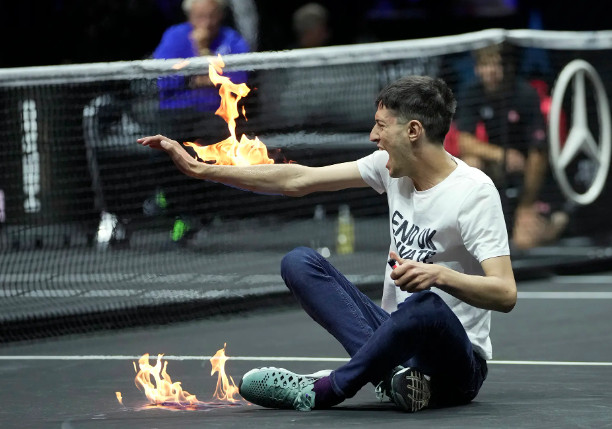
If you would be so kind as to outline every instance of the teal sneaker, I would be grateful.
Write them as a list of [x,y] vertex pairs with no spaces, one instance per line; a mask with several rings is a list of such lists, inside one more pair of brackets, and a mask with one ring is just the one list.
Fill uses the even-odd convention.
[[246,400],[256,405],[268,408],[287,409],[294,409],[300,411],[309,411],[315,406],[315,393],[313,389],[314,382],[320,378],[329,375],[332,370],[325,370],[312,374],[302,375],[294,373],[282,368],[264,367],[251,370],[244,375],[239,384],[239,393]]
[[391,378],[390,387],[388,394],[393,402],[400,408],[408,412],[415,412],[427,407],[431,398],[430,377],[413,368],[402,368],[395,372]]

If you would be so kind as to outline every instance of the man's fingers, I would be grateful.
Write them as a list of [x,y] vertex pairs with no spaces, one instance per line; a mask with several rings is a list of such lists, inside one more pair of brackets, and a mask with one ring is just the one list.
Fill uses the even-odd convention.
[[143,137],[136,140],[140,143],[149,143],[153,140],[159,138],[158,136],[147,136]]
[[400,265],[405,261],[394,251],[390,251],[389,256],[390,260],[392,260],[396,262],[395,266]]
[[137,142],[144,146],[158,147],[167,148],[171,147],[172,141],[169,139],[161,135],[156,135],[154,136],[149,136],[137,139]]
[[405,284],[410,283],[413,279],[414,275],[408,266],[408,268],[399,266],[397,270],[393,270],[391,274],[391,278],[396,281],[396,285],[401,284]]
[[414,266],[412,266],[409,264],[405,264],[402,269],[401,267],[398,274],[395,270],[391,273],[391,277],[395,282],[396,286],[397,286],[402,290],[410,292],[419,287],[424,282],[423,274],[417,271]]

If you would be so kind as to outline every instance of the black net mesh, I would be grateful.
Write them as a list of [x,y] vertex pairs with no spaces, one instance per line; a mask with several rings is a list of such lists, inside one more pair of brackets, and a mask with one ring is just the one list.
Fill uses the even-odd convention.
[[[228,137],[227,123],[213,113],[219,104],[214,92],[193,88],[194,77],[207,74],[208,60],[201,58],[188,61],[148,61],[0,70],[0,198],[0,318],[3,341],[114,326],[173,320],[237,308],[246,296],[279,296],[286,293],[277,269],[283,253],[301,244],[319,249],[358,285],[381,284],[388,240],[386,198],[367,188],[295,198],[255,194],[182,176],[164,153],[143,148],[135,142],[138,137],[160,133],[181,141],[213,144]],[[594,67],[610,94],[612,37],[607,33],[538,34],[494,30],[456,37],[270,53],[256,53],[225,57],[227,76],[245,79],[252,92],[240,102],[248,119],[238,118],[237,135],[258,136],[276,163],[293,162],[313,166],[356,160],[376,149],[367,139],[373,122],[376,95],[384,85],[408,73],[444,77],[458,97],[457,122],[483,103],[468,90],[474,79],[474,50],[504,41],[510,48],[501,54],[506,73],[515,73],[539,95],[534,114],[545,114],[558,73],[573,59],[584,59]],[[570,221],[560,238],[604,241],[612,231],[605,212],[612,203],[608,186],[592,204],[580,205],[567,200],[549,169],[538,199],[545,215],[559,210],[570,214]],[[591,186],[599,164],[583,154],[567,167],[567,176],[579,192]],[[597,142],[603,118],[597,112],[597,93],[587,84],[588,121]],[[492,143],[506,144],[513,139],[511,127],[490,125],[487,131]],[[566,136],[572,119],[572,95],[565,96],[561,136]],[[497,178],[501,194],[516,199],[512,176],[502,174]],[[447,137],[447,150],[459,155],[458,130]],[[498,99],[502,106],[515,95],[516,87],[508,84]]]

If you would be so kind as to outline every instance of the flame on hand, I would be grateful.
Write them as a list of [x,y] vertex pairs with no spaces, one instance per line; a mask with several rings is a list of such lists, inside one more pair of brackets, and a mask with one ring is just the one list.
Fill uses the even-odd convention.
[[[230,135],[227,139],[212,145],[205,146],[191,142],[185,142],[184,145],[192,147],[196,154],[202,161],[222,165],[239,165],[274,164],[273,160],[269,158],[267,148],[257,137],[250,139],[243,134],[239,141],[236,137],[236,120],[239,116],[238,102],[251,91],[245,83],[235,84],[226,76],[221,75],[225,65],[220,55],[218,57],[210,60],[209,69],[209,78],[215,86],[219,85],[219,94],[221,98],[221,103],[215,114],[221,117],[227,122]],[[242,105],[242,113],[246,120],[245,109]]]

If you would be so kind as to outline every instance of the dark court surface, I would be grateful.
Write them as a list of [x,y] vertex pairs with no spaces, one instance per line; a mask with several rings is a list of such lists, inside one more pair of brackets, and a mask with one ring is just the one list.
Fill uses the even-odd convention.
[[[347,356],[335,341],[296,306],[272,307],[239,314],[157,327],[147,327],[54,338],[27,343],[13,343],[0,346],[0,402],[0,428],[89,428],[330,427],[528,428],[612,428],[612,333],[612,272],[577,276],[555,276],[542,280],[519,282],[519,303],[510,314],[494,313],[492,324],[494,359],[489,366],[489,376],[477,399],[469,405],[444,409],[430,409],[411,415],[395,410],[391,404],[377,402],[371,385],[365,386],[357,395],[331,410],[304,412],[264,409],[241,401],[236,405],[214,405],[213,394],[218,376],[212,376],[209,358],[226,343],[226,371],[237,383],[243,373],[254,367],[268,365],[284,367],[297,372],[307,372],[339,366]],[[168,356],[167,371],[173,381],[180,381],[182,388],[210,405],[194,411],[147,408],[147,400],[134,384],[134,361],[145,353],[150,353],[152,365],[158,352]],[[123,406],[116,400],[115,391],[122,393]]]

